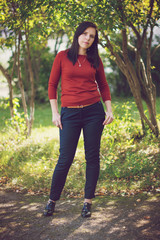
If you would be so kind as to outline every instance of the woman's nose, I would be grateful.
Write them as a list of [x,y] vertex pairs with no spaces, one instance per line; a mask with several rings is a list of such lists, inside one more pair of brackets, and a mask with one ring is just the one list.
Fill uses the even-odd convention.
[[90,36],[88,35],[86,35],[86,39],[89,40],[90,38]]

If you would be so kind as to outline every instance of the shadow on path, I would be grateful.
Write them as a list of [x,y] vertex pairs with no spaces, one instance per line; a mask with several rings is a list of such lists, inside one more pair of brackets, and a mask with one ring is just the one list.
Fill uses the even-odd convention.
[[109,196],[97,197],[93,202],[92,212],[92,217],[88,219],[82,219],[80,215],[83,202],[83,200],[81,199],[60,200],[57,204],[55,214],[51,217],[43,217],[42,214],[46,201],[43,196],[34,196],[12,192],[7,192],[0,190],[0,228],[1,226],[0,235],[0,239],[5,240],[84,240],[156,240],[160,239],[160,194],[145,194],[132,197],[113,197]]

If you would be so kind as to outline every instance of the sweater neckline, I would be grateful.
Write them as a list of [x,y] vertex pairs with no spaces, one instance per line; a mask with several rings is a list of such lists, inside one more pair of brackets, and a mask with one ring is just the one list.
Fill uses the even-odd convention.
[[82,54],[78,54],[78,56],[86,56],[88,55]]

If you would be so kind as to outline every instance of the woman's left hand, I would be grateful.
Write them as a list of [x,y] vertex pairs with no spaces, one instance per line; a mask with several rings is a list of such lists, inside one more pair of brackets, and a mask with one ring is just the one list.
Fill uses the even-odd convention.
[[103,125],[105,125],[109,124],[114,120],[113,113],[111,112],[106,112],[106,117],[103,123]]

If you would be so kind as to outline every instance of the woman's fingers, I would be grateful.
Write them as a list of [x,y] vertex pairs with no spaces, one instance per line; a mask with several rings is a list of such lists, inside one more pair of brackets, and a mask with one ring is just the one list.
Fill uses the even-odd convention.
[[61,129],[62,129],[62,125],[60,116],[61,115],[57,114],[53,116],[52,120],[53,124]]
[[103,123],[103,125],[106,125],[111,123],[114,119],[112,112],[106,112],[106,117]]

